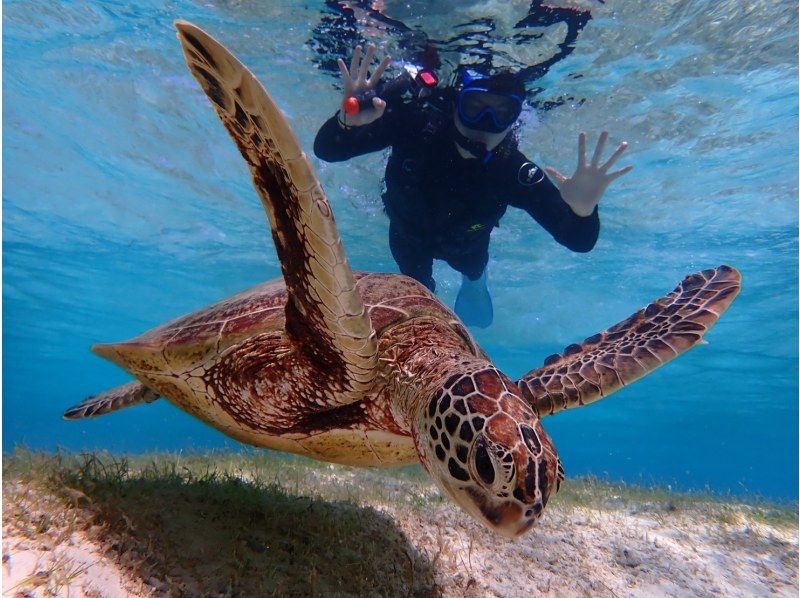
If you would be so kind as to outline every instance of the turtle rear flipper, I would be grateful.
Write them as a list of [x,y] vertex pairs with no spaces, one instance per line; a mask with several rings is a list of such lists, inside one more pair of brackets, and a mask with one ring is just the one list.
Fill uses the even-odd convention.
[[550,356],[545,361],[544,366],[530,372],[518,381],[521,391],[541,417],[596,401],[643,376],[699,343],[702,337],[728,307],[740,290],[741,280],[739,271],[724,265],[687,276],[669,295],[657,300],[618,324],[577,344],[569,345],[563,353]]
[[377,340],[340,240],[330,205],[288,122],[269,94],[250,71],[227,49],[201,29],[185,21],[175,22],[188,67],[199,82],[250,168],[254,184],[270,222],[274,242],[289,296],[286,306],[286,332],[295,345],[316,367],[317,386],[325,390],[319,404],[342,405],[359,400],[371,388],[377,367]]
[[64,419],[72,420],[99,416],[135,405],[154,402],[161,396],[139,382],[130,382],[97,395],[92,396],[80,403],[66,410],[63,415]]

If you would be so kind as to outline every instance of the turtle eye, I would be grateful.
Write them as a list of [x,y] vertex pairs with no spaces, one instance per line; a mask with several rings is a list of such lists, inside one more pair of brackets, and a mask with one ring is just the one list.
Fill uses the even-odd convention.
[[476,441],[474,446],[473,459],[474,470],[484,485],[491,486],[494,484],[496,477],[494,462],[490,454],[483,437],[479,437]]

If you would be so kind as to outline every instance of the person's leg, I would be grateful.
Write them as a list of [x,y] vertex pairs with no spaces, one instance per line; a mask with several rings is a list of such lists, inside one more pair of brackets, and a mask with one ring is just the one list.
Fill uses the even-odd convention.
[[435,282],[432,276],[432,268],[433,256],[429,244],[420,236],[414,234],[390,219],[389,236],[390,250],[402,274],[412,277],[420,282],[433,292],[435,291]]
[[493,322],[493,307],[491,297],[487,285],[486,267],[488,262],[488,252],[489,236],[486,235],[485,239],[477,240],[467,253],[451,257],[447,261],[451,266],[462,274],[462,283],[455,302],[454,309],[457,314],[465,324],[478,327],[487,327]]

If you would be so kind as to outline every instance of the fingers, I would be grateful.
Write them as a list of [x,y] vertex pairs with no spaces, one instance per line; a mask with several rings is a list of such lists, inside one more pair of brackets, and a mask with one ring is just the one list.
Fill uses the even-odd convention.
[[362,53],[362,49],[360,45],[356,45],[353,56],[351,60],[349,73],[350,73],[351,78],[356,78],[359,68]]
[[382,60],[376,70],[369,79],[367,78],[369,67],[374,57],[376,50],[375,44],[369,44],[364,54],[361,45],[356,46],[350,63],[349,72],[342,59],[336,60],[345,83],[355,89],[361,89],[374,86],[380,79],[384,71],[391,62],[391,57],[387,56]]
[[579,135],[578,161],[578,168],[580,169],[585,167],[586,163],[586,136],[585,132],[581,132]]
[[591,166],[597,167],[608,137],[608,131],[602,131],[601,133],[591,161]]
[[381,78],[383,73],[388,66],[391,62],[391,56],[385,56],[377,68],[369,78],[367,82],[367,87],[373,87]]
[[372,100],[372,109],[361,110],[359,113],[348,117],[346,124],[353,126],[361,126],[369,124],[382,117],[387,106],[386,102],[378,97],[374,97]]
[[360,82],[365,82],[367,78],[368,69],[374,57],[376,46],[373,44],[369,44],[367,47],[366,55],[362,61],[358,73],[358,78]]
[[600,168],[605,173],[618,159],[625,151],[628,147],[627,142],[622,142],[615,151],[612,155]]
[[626,174],[631,171],[634,167],[633,165],[629,165],[619,170],[614,172],[607,175],[607,180],[609,183]]
[[350,75],[346,66],[343,60],[340,57],[337,61],[338,66],[344,82],[346,86],[351,83]]
[[372,101],[374,107],[377,115],[376,119],[381,117],[383,114],[387,105],[385,101],[378,97],[374,97]]
[[559,183],[564,183],[567,179],[567,177],[555,169],[551,167],[545,167],[545,171],[554,179]]

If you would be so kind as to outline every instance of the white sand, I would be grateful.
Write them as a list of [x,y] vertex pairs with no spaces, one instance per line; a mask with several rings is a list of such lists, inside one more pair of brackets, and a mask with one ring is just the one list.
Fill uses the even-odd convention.
[[77,532],[56,545],[41,541],[32,541],[7,529],[3,528],[3,557],[2,580],[3,596],[34,597],[63,596],[73,598],[124,598],[130,596],[151,596],[144,584],[133,579],[117,566],[112,557],[104,555],[102,549]]
[[[719,508],[674,508],[671,504],[643,503],[627,498],[608,508],[551,504],[537,528],[520,540],[506,541],[483,529],[450,504],[436,501],[420,509],[366,498],[363,503],[389,516],[422,560],[429,564],[429,580],[414,595],[453,596],[798,596],[797,562],[798,539],[797,528],[755,522],[741,506],[721,518]],[[89,498],[76,491],[74,505],[67,505],[24,484],[4,485],[4,502],[16,507],[3,513],[3,596],[44,596],[97,597],[193,595],[208,591],[205,569],[173,571],[183,579],[179,586],[170,575],[142,574],[142,567],[130,568],[119,547],[102,541],[102,535],[72,531],[66,520],[79,520]],[[301,586],[286,588],[288,595],[308,595],[314,590],[314,572],[303,572]],[[231,595],[230,591],[215,590],[206,595]],[[401,578],[406,563],[397,563]],[[333,551],[317,558],[333,558]],[[251,575],[269,575],[254,569]],[[30,529],[47,528],[41,534]]]
[[[798,596],[797,559],[797,530],[783,531],[744,520],[724,524],[698,516],[698,512],[682,514],[651,512],[636,514],[634,509],[606,512],[585,508],[547,511],[540,524],[532,533],[518,541],[505,541],[490,535],[449,507],[443,507],[415,524],[406,520],[403,527],[415,542],[441,553],[438,570],[446,596],[460,596],[465,589],[473,596],[792,596]],[[441,539],[434,537],[430,529],[447,530]]]

